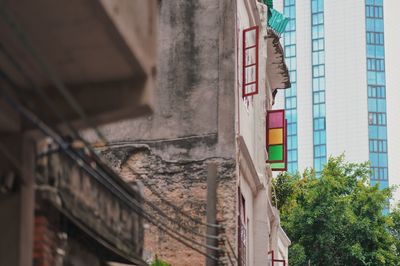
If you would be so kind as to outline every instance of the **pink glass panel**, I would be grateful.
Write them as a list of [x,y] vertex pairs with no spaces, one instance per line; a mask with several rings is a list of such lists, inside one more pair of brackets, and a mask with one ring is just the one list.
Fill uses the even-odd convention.
[[282,128],[284,124],[284,110],[281,111],[273,112],[268,113],[268,126],[270,129],[273,128]]

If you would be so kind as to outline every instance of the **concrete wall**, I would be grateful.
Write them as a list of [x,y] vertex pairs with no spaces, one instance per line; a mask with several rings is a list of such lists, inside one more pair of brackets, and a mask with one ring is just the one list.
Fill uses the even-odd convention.
[[[218,217],[225,220],[230,241],[234,244],[236,233],[236,206],[235,119],[235,66],[235,0],[222,1],[208,0],[191,1],[177,0],[175,1],[160,1],[158,61],[157,85],[155,89],[154,115],[104,126],[101,130],[109,141],[104,152],[105,156],[112,161],[115,168],[127,181],[140,180],[144,183],[145,197],[165,212],[169,217],[176,218],[182,223],[203,233],[205,232],[203,227],[186,219],[153,193],[152,189],[160,193],[163,197],[194,217],[205,221],[206,185],[207,163],[214,162],[218,164]],[[145,234],[145,258],[153,258],[155,254],[173,265],[203,265],[205,261],[204,257],[178,242],[149,222]],[[173,228],[203,244],[205,239],[192,235],[174,222],[167,221]],[[160,217],[149,207],[148,212]]]
[[[395,0],[385,0],[384,5],[385,31],[385,49],[386,71],[386,85],[388,138],[389,180],[389,185],[400,185],[400,165],[397,160],[400,158],[400,107],[400,60],[399,62],[400,54],[400,29],[398,26],[398,18],[399,2]],[[395,202],[399,203],[400,199],[400,189],[397,189],[395,196]]]
[[367,91],[365,29],[365,10],[364,1],[345,1],[340,7],[334,1],[325,1],[325,13],[324,11],[325,22],[326,98],[327,156],[332,155],[337,156],[344,152],[348,161],[355,162],[364,162],[369,160]]
[[234,69],[230,67],[234,64],[234,13],[233,1],[215,1],[211,0],[193,1],[161,1],[159,30],[158,65],[157,85],[155,91],[155,109],[153,115],[138,119],[109,125],[102,129],[112,145],[116,145],[143,142],[151,144],[159,152],[170,159],[189,158],[204,158],[208,156],[232,156],[234,152],[234,78]]

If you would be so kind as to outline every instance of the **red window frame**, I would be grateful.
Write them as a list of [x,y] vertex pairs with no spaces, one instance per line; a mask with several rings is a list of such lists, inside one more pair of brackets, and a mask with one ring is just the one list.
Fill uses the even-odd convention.
[[[242,96],[243,98],[257,94],[259,90],[259,59],[259,26],[254,26],[243,30],[243,34],[242,41],[243,42],[242,49]],[[255,49],[255,62],[250,64],[246,65],[246,51],[251,49]],[[255,81],[248,82],[246,79],[246,69],[251,67],[255,68]],[[246,41],[247,34],[250,34],[251,32],[255,32],[255,44],[253,45],[247,46]],[[255,89],[249,92],[246,92],[246,88],[253,85],[255,85],[254,87]]]
[[275,266],[275,262],[282,263],[283,263],[283,266],[286,266],[286,260],[282,259],[275,259],[274,255],[274,251],[272,250],[268,252],[268,255],[271,255],[271,258],[272,266]]
[[241,192],[240,187],[238,187],[239,212],[238,219],[238,247],[237,245],[238,251],[238,266],[246,266],[247,254],[247,229],[246,216],[245,199],[242,193]]

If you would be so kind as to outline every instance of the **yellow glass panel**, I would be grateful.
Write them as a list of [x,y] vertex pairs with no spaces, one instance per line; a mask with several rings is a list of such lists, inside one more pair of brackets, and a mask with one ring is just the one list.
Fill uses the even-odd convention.
[[269,145],[280,144],[284,143],[283,142],[283,130],[282,128],[278,128],[276,129],[270,129],[269,132],[268,141],[269,139]]

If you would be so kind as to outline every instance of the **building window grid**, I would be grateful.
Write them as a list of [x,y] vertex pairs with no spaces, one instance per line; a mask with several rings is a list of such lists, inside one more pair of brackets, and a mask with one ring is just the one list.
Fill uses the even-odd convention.
[[[379,100],[386,100],[386,89],[384,77],[383,76],[383,81],[378,81],[372,82],[368,79],[368,108],[371,109],[377,108],[382,109],[381,112],[369,112],[368,114],[369,132],[369,149],[371,165],[371,180],[376,181],[388,181],[387,138],[387,132],[386,123],[387,125],[386,109],[385,105],[381,106],[378,104]],[[375,0],[368,0],[365,7],[366,15],[366,22],[367,26],[366,39],[367,47],[368,51],[367,56],[367,71],[372,74],[378,75],[378,73],[385,75],[384,44],[383,19],[383,2]],[[369,51],[374,48],[374,52],[372,55]],[[377,53],[378,48],[381,54]]]
[[370,45],[379,45],[383,46],[384,44],[384,36],[383,32],[367,31],[366,38],[367,44]]
[[384,59],[376,58],[367,58],[367,69],[368,71],[385,72],[385,64]]
[[372,85],[368,85],[368,98],[371,99],[386,99],[386,93],[385,86]]
[[297,73],[296,64],[296,22],[295,1],[289,0],[284,0],[284,14],[290,18],[289,23],[286,31],[284,35],[284,41],[285,57],[290,73],[292,87],[285,91],[285,108],[287,116],[288,127],[288,131],[287,135],[288,139],[288,171],[293,172],[297,171],[298,163],[297,155],[298,151],[297,140],[297,90],[296,77]]
[[385,126],[387,125],[387,121],[386,112],[369,112],[368,115],[369,126],[370,125]]
[[313,93],[313,130],[314,134],[313,141],[314,142],[313,146],[314,168],[318,175],[322,170],[322,166],[326,163],[326,115],[325,111],[326,107],[325,102],[325,46],[324,23],[324,4],[323,0],[311,0],[311,18],[312,40],[312,73],[313,83],[312,87]]

